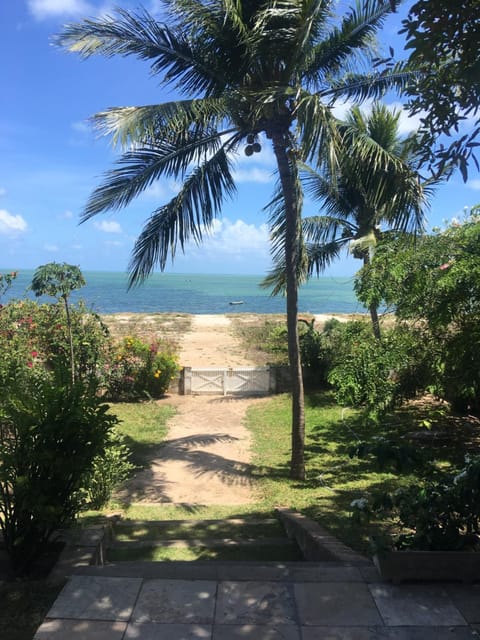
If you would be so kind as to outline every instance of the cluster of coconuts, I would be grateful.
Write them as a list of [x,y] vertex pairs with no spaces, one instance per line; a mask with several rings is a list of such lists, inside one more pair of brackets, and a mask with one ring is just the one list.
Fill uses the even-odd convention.
[[256,136],[253,134],[248,134],[247,139],[247,146],[246,146],[244,151],[246,156],[250,156],[254,153],[257,153],[261,151],[261,147],[260,143],[256,141]]

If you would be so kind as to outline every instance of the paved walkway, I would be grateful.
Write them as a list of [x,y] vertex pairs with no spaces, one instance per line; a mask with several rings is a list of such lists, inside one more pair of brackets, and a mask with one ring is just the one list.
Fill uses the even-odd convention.
[[143,563],[141,571],[136,563],[83,568],[70,578],[33,640],[298,640],[465,640],[480,637],[480,585],[430,584],[391,585],[381,582],[373,566],[348,566],[335,563]]

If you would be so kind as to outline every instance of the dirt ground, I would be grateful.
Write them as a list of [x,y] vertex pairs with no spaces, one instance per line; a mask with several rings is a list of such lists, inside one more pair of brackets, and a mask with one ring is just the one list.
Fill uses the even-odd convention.
[[[251,405],[268,402],[268,398],[249,398],[206,396],[181,396],[171,394],[164,402],[174,405],[178,413],[170,420],[168,438],[152,462],[151,467],[141,472],[124,486],[118,497],[132,503],[169,503],[199,505],[219,504],[232,505],[255,502],[255,487],[250,477],[251,463],[251,444],[250,435],[244,424],[246,411]],[[224,315],[193,315],[188,326],[184,324],[176,339],[180,347],[179,358],[180,366],[207,367],[229,367],[250,366],[258,364],[249,359],[234,332],[231,318]],[[318,316],[315,323],[318,327],[331,316]]]
[[[245,415],[248,407],[255,403],[267,402],[266,398],[243,398],[208,396],[182,396],[173,394],[163,401],[175,406],[177,413],[169,422],[168,439],[159,450],[149,469],[144,470],[126,484],[118,496],[131,502],[152,503],[170,503],[196,505],[223,504],[233,505],[250,503],[255,500],[255,490],[250,477],[251,446],[250,435],[244,425]],[[180,350],[179,359],[181,366],[233,367],[256,364],[245,356],[241,346],[233,334],[230,317],[221,315],[193,315],[189,329],[185,330],[179,340]]]

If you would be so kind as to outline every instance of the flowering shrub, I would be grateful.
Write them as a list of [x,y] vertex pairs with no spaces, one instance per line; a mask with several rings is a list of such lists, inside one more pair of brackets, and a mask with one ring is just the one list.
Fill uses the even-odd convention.
[[106,390],[107,397],[113,400],[132,400],[146,397],[159,398],[166,392],[171,380],[176,374],[178,370],[178,365],[174,356],[158,351],[158,343],[148,344],[136,337],[126,337],[112,351],[110,362],[104,366]]
[[[28,300],[7,303],[0,311],[0,384],[6,384],[8,379],[13,380],[26,369],[38,369],[37,373],[47,377],[57,368],[71,368],[69,339],[65,311],[59,304],[41,304]],[[108,330],[97,315],[86,310],[82,304],[70,309],[73,340],[75,347],[75,367],[77,377],[81,379],[94,378],[108,355]]]

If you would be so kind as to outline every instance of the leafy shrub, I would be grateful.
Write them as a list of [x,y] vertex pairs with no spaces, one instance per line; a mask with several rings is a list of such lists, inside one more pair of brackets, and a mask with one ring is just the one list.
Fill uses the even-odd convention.
[[86,499],[87,505],[93,509],[100,509],[108,502],[114,489],[127,478],[135,467],[129,460],[130,456],[130,450],[126,445],[122,436],[113,428],[108,434],[104,451],[99,455],[94,458],[92,472],[85,481]]
[[133,400],[148,397],[159,398],[166,392],[171,380],[178,371],[178,365],[175,356],[159,352],[157,343],[148,344],[136,337],[126,337],[112,350],[111,363],[104,366],[107,397],[113,400]]
[[480,413],[480,217],[478,207],[474,207],[470,216],[461,221],[455,220],[444,229],[416,239],[416,243],[408,242],[402,237],[379,243],[371,263],[360,271],[356,279],[355,290],[361,302],[368,304],[372,301],[393,306],[398,319],[421,328],[421,332],[430,352],[429,362],[428,385],[436,394],[452,403],[454,409]]
[[422,550],[456,550],[468,547],[478,547],[478,535],[480,531],[480,456],[471,457],[467,456],[465,460],[465,466],[456,474],[443,473],[437,481],[401,488],[392,493],[384,493],[374,499],[362,498],[352,503],[353,515],[359,522],[366,522],[377,514],[387,515],[394,519],[401,532],[390,544],[398,549],[407,548]]
[[421,334],[402,326],[385,332],[382,341],[376,340],[371,331],[365,332],[365,326],[361,329],[345,327],[340,333],[343,337],[343,344],[337,347],[334,363],[328,375],[328,380],[335,390],[337,401],[344,405],[364,407],[372,417],[377,417],[405,399],[412,398],[428,384],[430,367],[428,358],[429,354]]
[[69,524],[82,506],[82,489],[91,471],[94,459],[103,452],[108,435],[117,418],[107,413],[108,407],[98,398],[95,387],[79,381],[72,385],[69,371],[60,373],[56,370],[53,379],[46,379],[35,372],[17,378],[16,383],[2,389],[0,395],[0,526],[14,572],[18,574],[26,573],[36,559],[44,550],[57,529]]

